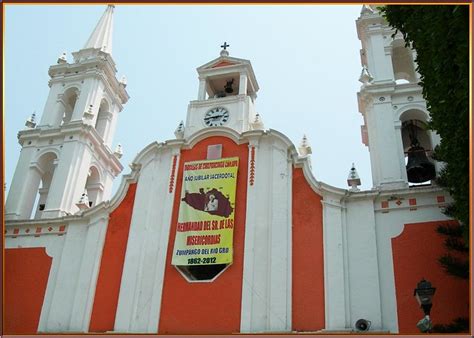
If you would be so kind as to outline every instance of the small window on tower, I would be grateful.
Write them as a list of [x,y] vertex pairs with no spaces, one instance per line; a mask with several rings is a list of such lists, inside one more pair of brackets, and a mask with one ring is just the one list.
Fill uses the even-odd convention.
[[39,210],[42,211],[45,209],[45,204],[40,204],[39,206]]

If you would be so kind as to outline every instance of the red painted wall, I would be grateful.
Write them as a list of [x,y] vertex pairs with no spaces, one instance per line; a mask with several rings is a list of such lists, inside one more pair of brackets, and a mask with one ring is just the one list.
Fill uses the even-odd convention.
[[124,199],[120,204],[110,215],[103,251],[91,318],[89,329],[90,332],[103,332],[113,330],[117,306],[125,256],[136,190],[136,184],[131,184]]
[[293,169],[292,206],[293,231],[292,244],[292,250],[293,254],[292,261],[293,272],[292,291],[292,327],[294,331],[311,331],[323,329],[325,325],[324,279],[323,238],[322,197],[314,192],[306,180],[302,169]]
[[[244,243],[247,184],[248,150],[248,144],[238,145],[228,138],[222,137],[210,137],[196,144],[191,150],[182,150],[177,180],[166,263],[159,328],[159,334],[170,334],[174,333],[185,334],[206,334],[213,333],[218,334],[239,332],[240,328],[241,295],[242,289]],[[182,183],[183,162],[206,159],[207,153],[207,145],[223,144],[222,158],[239,156],[239,170],[237,178],[238,189],[236,193],[234,239],[234,263],[213,282],[187,282],[171,264],[171,258],[175,237]]]
[[437,226],[449,223],[444,221],[406,224],[404,230],[400,236],[392,239],[393,257],[395,278],[399,332],[403,334],[414,333],[419,333],[416,324],[424,315],[413,294],[418,282],[423,278],[431,282],[436,289],[433,301],[433,306],[431,313],[433,324],[448,324],[458,317],[469,317],[469,281],[460,279],[446,274],[438,262],[438,258],[446,253],[444,242],[445,237],[436,232]]
[[5,262],[4,297],[4,334],[33,334],[37,333],[40,316],[51,266],[52,262],[52,258],[47,255],[44,247],[39,248],[29,248],[5,249],[4,256]]

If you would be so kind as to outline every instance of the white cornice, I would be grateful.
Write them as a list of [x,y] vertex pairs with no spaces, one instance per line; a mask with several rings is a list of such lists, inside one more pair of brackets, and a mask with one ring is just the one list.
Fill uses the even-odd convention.
[[242,95],[236,95],[228,96],[220,98],[211,98],[204,100],[194,100],[189,103],[189,108],[198,108],[208,106],[216,106],[220,104],[226,104],[240,101],[244,101],[251,98],[249,96],[245,94],[240,94]]
[[50,84],[65,81],[78,81],[91,76],[98,76],[106,85],[106,89],[111,98],[115,98],[115,95],[118,95],[119,99],[118,103],[121,111],[123,105],[129,100],[129,96],[125,88],[118,80],[115,76],[116,72],[115,64],[111,56],[106,53],[98,52],[98,54],[86,60],[77,63],[54,65],[50,67],[48,73],[51,77]]
[[45,139],[58,138],[62,138],[62,142],[68,142],[68,140],[64,140],[67,135],[76,135],[81,138],[84,138],[92,143],[97,153],[102,159],[106,163],[112,167],[110,168],[114,171],[114,175],[118,175],[123,169],[123,167],[119,160],[113,153],[108,146],[104,144],[102,139],[92,125],[85,124],[81,121],[74,121],[57,128],[40,127],[33,129],[23,130],[18,133],[19,144],[22,144],[26,141],[34,139],[40,141]]

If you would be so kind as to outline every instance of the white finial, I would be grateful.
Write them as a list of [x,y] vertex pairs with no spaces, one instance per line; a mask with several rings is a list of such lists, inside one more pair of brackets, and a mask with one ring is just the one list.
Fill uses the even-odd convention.
[[367,66],[364,65],[360,75],[359,80],[361,83],[366,84],[372,82],[373,78],[370,73],[367,67]]
[[299,148],[298,148],[301,155],[302,156],[306,156],[312,154],[312,149],[310,145],[306,135],[303,135]]
[[361,190],[356,187],[362,184],[358,174],[356,168],[355,170],[355,165],[353,162],[349,173],[347,181],[348,185],[352,188],[349,190],[354,191],[359,191]]
[[264,128],[264,124],[261,118],[260,114],[256,113],[254,121],[251,124],[251,128],[254,130],[263,130]]
[[67,59],[66,52],[64,52],[58,57],[57,62],[57,64],[63,64],[67,63]]
[[371,7],[370,5],[365,5],[365,3],[362,7],[361,12],[362,16],[364,14],[373,14],[374,12],[374,11]]
[[185,131],[184,123],[185,122],[181,121],[180,122],[174,133],[177,139],[182,139],[184,136],[184,129]]
[[119,145],[118,143],[115,149],[114,154],[119,160],[123,155],[123,151],[122,146],[119,142]]
[[27,128],[32,129],[36,127],[36,115],[34,111],[31,116],[26,120],[25,125]]
[[89,106],[88,110],[84,112],[84,117],[89,120],[92,120],[94,116],[94,114],[92,110],[93,106],[94,105],[89,105]]
[[81,210],[89,209],[90,208],[89,201],[87,193],[87,190],[85,190],[83,194],[81,196],[78,203],[76,203],[76,206]]
[[125,88],[127,85],[127,79],[125,75],[123,75],[120,80],[119,83]]
[[99,49],[104,52],[112,54],[112,44],[113,22],[113,17],[114,5],[108,5],[105,11],[85,45],[83,49],[94,48]]

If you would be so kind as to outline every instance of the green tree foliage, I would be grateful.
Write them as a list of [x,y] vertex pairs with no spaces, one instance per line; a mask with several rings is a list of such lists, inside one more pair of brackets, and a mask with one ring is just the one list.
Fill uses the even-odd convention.
[[402,33],[407,44],[412,46],[417,52],[416,61],[418,65],[417,71],[421,74],[421,84],[431,117],[430,128],[437,131],[442,139],[441,143],[435,150],[435,158],[446,163],[446,167],[437,179],[438,184],[446,188],[454,199],[454,203],[446,209],[446,213],[460,221],[462,227],[465,243],[468,243],[469,233],[469,78],[469,5],[389,5],[380,9],[390,25]]
[[458,226],[446,225],[437,227],[437,232],[446,237],[444,243],[447,253],[439,258],[438,261],[446,272],[450,275],[463,279],[469,279],[469,269],[468,250],[462,238],[462,229]]

